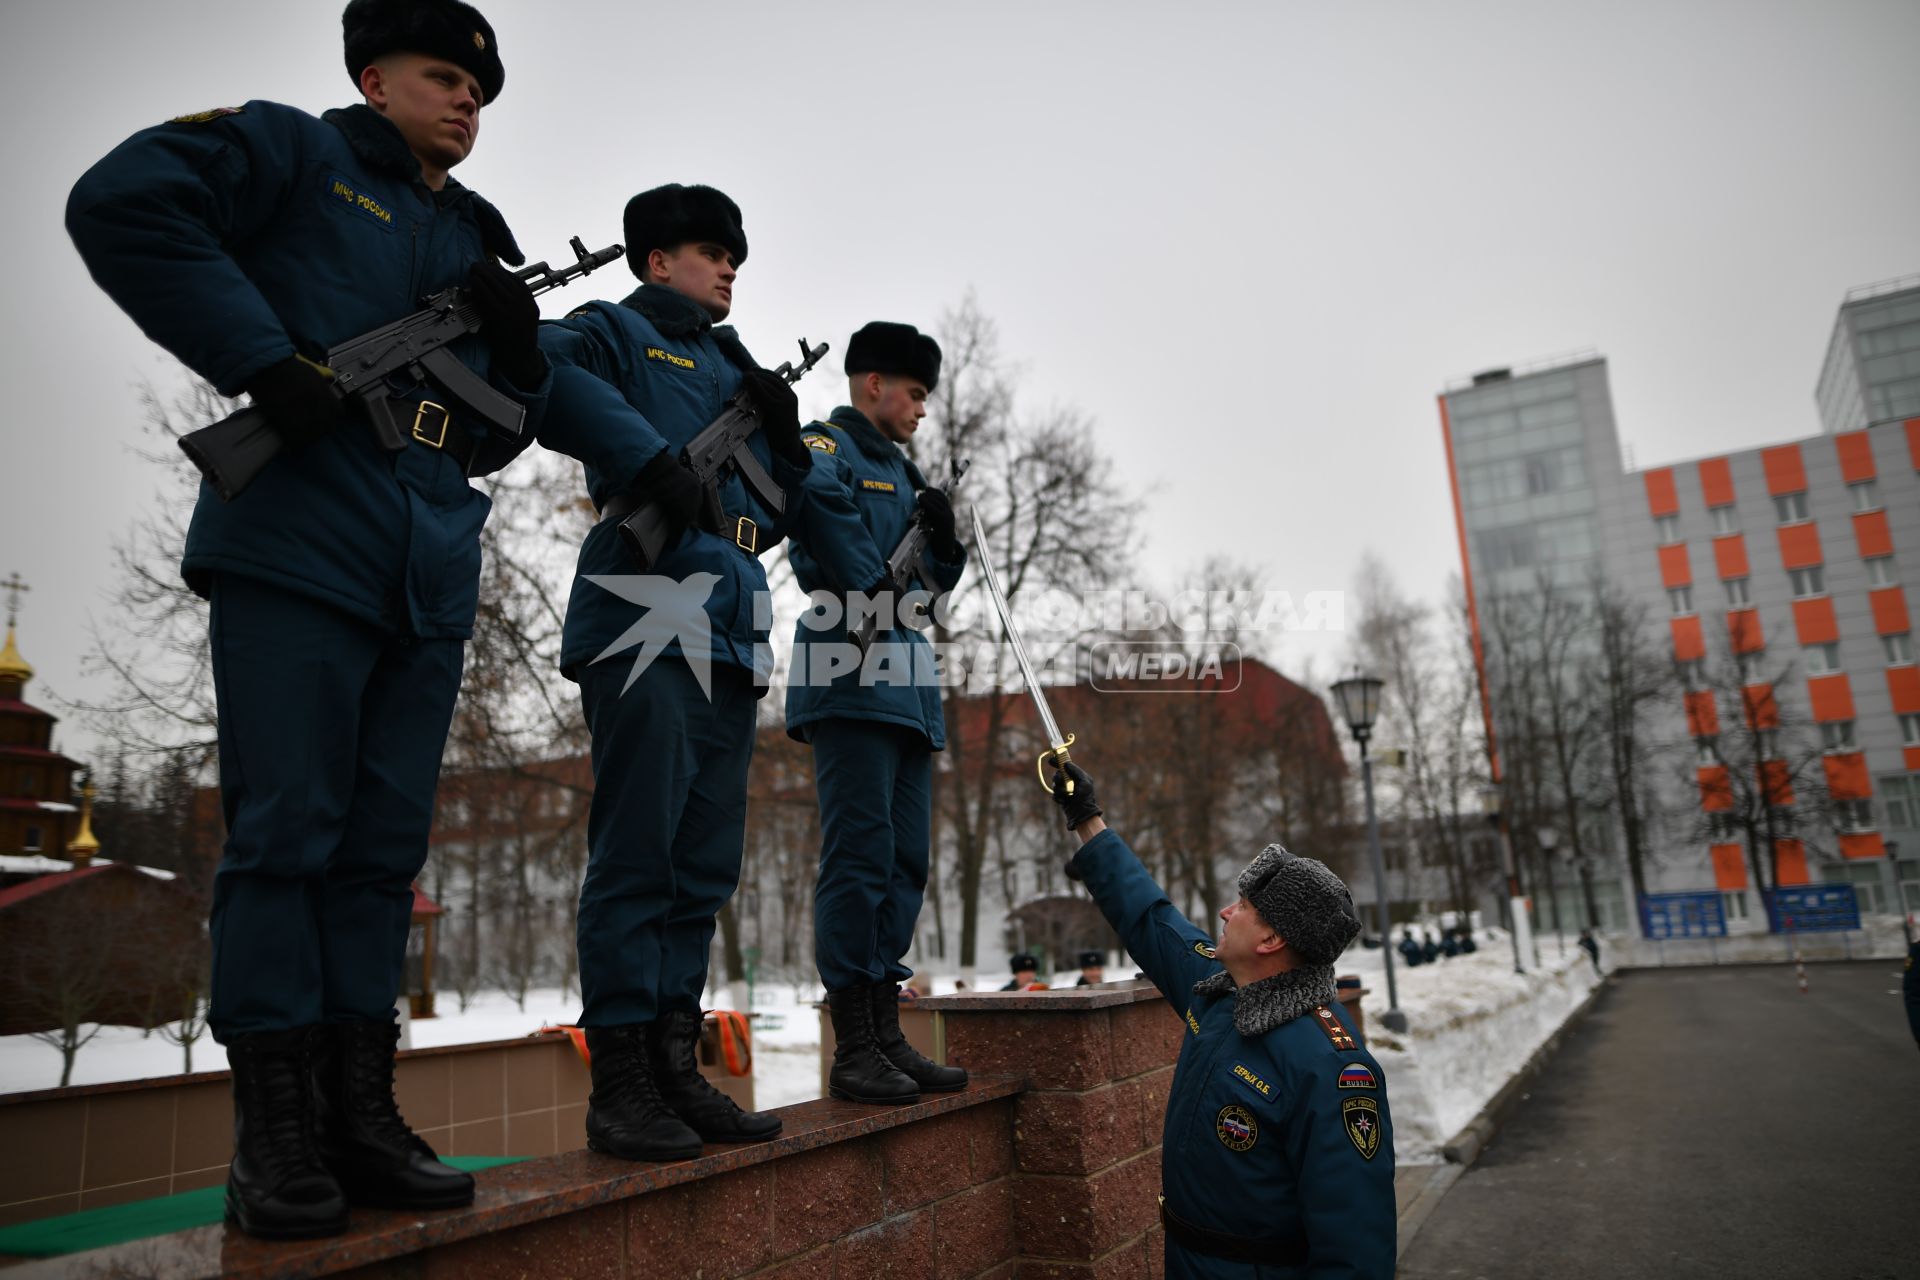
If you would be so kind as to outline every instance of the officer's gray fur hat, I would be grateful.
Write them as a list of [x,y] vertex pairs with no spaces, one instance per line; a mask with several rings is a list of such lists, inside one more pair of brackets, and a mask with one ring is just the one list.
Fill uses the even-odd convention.
[[847,346],[844,367],[849,376],[869,372],[910,377],[918,381],[931,393],[938,385],[942,353],[936,341],[909,324],[874,320],[854,333]]
[[1327,965],[1336,960],[1359,932],[1360,926],[1349,889],[1328,867],[1314,859],[1294,856],[1277,843],[1269,845],[1249,863],[1238,879],[1239,892],[1306,965]]
[[362,69],[381,57],[398,52],[416,53],[454,63],[472,74],[481,87],[485,106],[497,102],[504,84],[504,71],[493,29],[475,8],[458,0],[350,0],[341,17],[346,68],[357,86]]
[[683,244],[708,241],[728,249],[737,268],[749,253],[740,211],[736,203],[714,187],[672,183],[647,190],[632,197],[624,211],[624,225],[629,263],[636,277],[645,281],[647,257],[654,248],[670,251]]

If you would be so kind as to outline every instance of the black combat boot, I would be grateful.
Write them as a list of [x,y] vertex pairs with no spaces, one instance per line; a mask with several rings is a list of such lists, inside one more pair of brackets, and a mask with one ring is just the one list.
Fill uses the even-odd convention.
[[828,993],[829,1009],[836,1039],[835,1053],[829,1074],[829,1092],[833,1097],[871,1104],[901,1104],[919,1101],[919,1087],[912,1078],[899,1070],[880,1052],[875,1040],[874,1015],[869,985],[863,984]]
[[225,1045],[232,1076],[235,1107],[234,1148],[225,1197],[225,1220],[250,1235],[271,1239],[302,1239],[343,1233],[348,1224],[348,1206],[337,1181],[322,1164],[317,1153],[315,1107],[310,1073],[311,1027],[283,1031],[251,1033],[235,1037]]
[[762,1141],[779,1135],[783,1121],[767,1112],[747,1112],[700,1074],[697,1061],[697,1047],[704,1019],[698,1012],[675,1011],[660,1014],[648,1031],[650,1061],[664,1104],[691,1127],[704,1142],[727,1143]]
[[631,1160],[664,1161],[691,1159],[701,1155],[701,1136],[665,1106],[656,1083],[648,1056],[648,1023],[586,1030],[592,1085],[586,1125],[589,1149]]
[[472,1174],[441,1162],[428,1144],[411,1130],[399,1112],[394,1096],[395,1052],[399,1036],[398,1024],[390,1019],[329,1023],[315,1029],[314,1074],[319,1107],[319,1146],[321,1158],[352,1205],[400,1210],[446,1209],[469,1205],[475,1196]]
[[876,1047],[891,1065],[912,1079],[921,1092],[952,1092],[964,1089],[968,1082],[968,1073],[962,1067],[937,1064],[921,1054],[906,1040],[899,1024],[899,986],[892,982],[880,982],[870,986]]

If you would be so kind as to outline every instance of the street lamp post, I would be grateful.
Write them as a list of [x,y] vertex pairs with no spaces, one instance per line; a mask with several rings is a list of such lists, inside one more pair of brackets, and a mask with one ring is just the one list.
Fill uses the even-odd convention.
[[1373,791],[1371,764],[1368,745],[1378,710],[1382,680],[1357,674],[1332,685],[1332,692],[1358,745],[1361,759],[1370,851],[1376,885],[1376,920],[1388,989],[1389,1010],[1382,1018],[1383,1025],[1396,1032],[1406,1032],[1408,1025],[1406,1016],[1399,1010],[1392,948],[1389,933],[1388,891]]
[[1481,789],[1480,796],[1483,811],[1499,842],[1509,897],[1510,933],[1513,948],[1515,973],[1527,973],[1522,957],[1521,933],[1532,934],[1524,902],[1520,892],[1516,863],[1510,835],[1502,820],[1501,793],[1496,785]]
[[1554,876],[1555,851],[1559,835],[1553,828],[1541,828],[1537,834],[1545,866],[1546,886],[1552,911],[1552,920],[1558,942],[1558,953],[1562,958],[1565,954],[1565,942]]

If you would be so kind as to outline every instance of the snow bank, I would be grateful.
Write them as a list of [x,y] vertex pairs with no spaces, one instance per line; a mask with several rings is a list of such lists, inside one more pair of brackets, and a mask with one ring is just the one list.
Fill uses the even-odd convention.
[[1795,944],[1803,960],[1903,959],[1908,947],[1898,915],[1863,915],[1861,930],[1824,933],[1769,934],[1761,932],[1737,934],[1728,937],[1658,941],[1637,937],[1620,939],[1616,947],[1617,962],[1623,967],[1673,967],[1720,964],[1791,963]]
[[[1359,974],[1369,994],[1362,1000],[1368,1045],[1388,1075],[1398,1163],[1433,1163],[1442,1159],[1441,1150],[1503,1087],[1587,997],[1600,980],[1584,952],[1568,937],[1563,943],[1552,934],[1539,940],[1540,966],[1528,955],[1529,974],[1515,974],[1510,940],[1495,930],[1493,941],[1482,941],[1478,952],[1408,970],[1395,956],[1400,1008],[1410,1024],[1407,1033],[1392,1033],[1381,1020],[1390,1008],[1380,951],[1351,950],[1335,966],[1340,974]],[[1602,939],[1603,959],[1612,963],[1612,939]]]

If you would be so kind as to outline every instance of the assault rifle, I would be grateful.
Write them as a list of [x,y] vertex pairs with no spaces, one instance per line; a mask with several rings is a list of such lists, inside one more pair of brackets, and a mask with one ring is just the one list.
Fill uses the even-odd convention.
[[[924,523],[922,511],[916,509],[906,532],[886,560],[886,575],[896,603],[908,592],[916,573],[925,583],[932,584],[932,573],[924,558],[932,536]],[[872,642],[878,627],[878,607],[865,612],[848,636],[864,657]],[[950,500],[971,463],[967,459],[954,463],[951,477],[941,489]]]
[[[447,349],[450,342],[481,329],[481,321],[464,287],[452,286],[425,298],[421,310],[328,349],[324,363],[333,371],[332,390],[340,399],[359,406],[372,423],[381,446],[394,453],[405,449],[416,438],[429,443],[444,441],[447,422],[454,412],[511,438],[522,434],[525,407],[494,389]],[[284,447],[261,408],[250,405],[217,422],[180,437],[180,446],[223,500],[232,501]],[[576,236],[569,241],[577,260],[555,271],[543,260],[513,273],[537,295],[566,284],[624,256],[624,248],[617,244],[590,254]],[[429,384],[438,399],[419,402],[411,422],[403,421],[387,381],[397,375]]]
[[[746,444],[760,425],[759,414],[743,385],[718,416],[681,450],[681,461],[703,487],[701,509],[695,524],[729,537],[750,554],[759,554],[759,530],[748,517],[737,517],[731,530],[725,527],[727,519],[719,489],[729,470],[735,470],[764,507],[776,515],[784,514],[785,494]],[[623,495],[608,503],[606,515],[619,520],[618,531],[640,573],[649,573],[667,549],[672,526],[665,510],[654,500],[631,501]],[[803,358],[797,367],[788,361],[772,371],[790,384],[798,381],[829,350],[826,342],[810,348],[803,337],[799,342]]]

